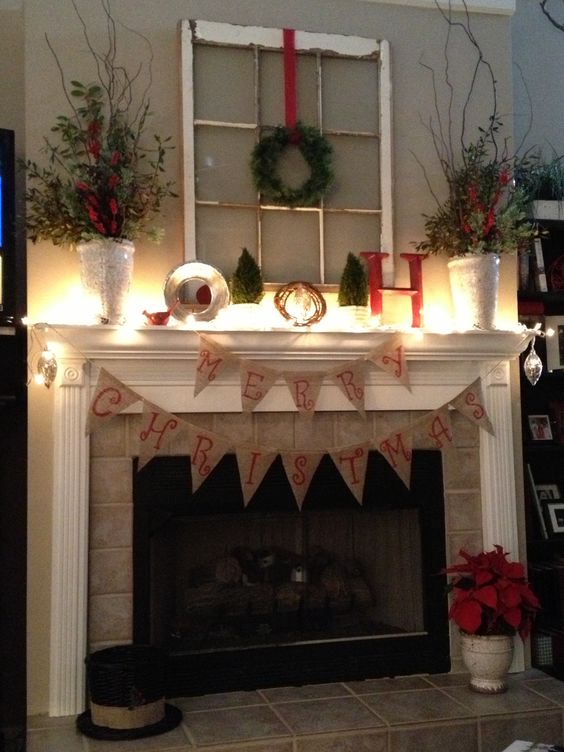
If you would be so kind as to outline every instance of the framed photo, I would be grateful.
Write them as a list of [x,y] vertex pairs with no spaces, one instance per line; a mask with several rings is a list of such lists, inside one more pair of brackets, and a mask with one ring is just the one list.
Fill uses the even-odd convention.
[[564,316],[545,316],[545,332],[553,330],[554,334],[546,337],[547,367],[549,371],[560,369],[564,369]]
[[550,535],[559,535],[564,534],[564,501],[546,501],[545,504],[547,515],[547,521],[548,531]]
[[552,500],[557,500],[561,499],[559,488],[556,484],[544,484],[538,485],[538,483],[535,487],[538,497],[541,502]]
[[528,420],[531,437],[534,441],[551,441],[553,438],[549,416],[545,414],[538,414],[536,415],[529,415]]

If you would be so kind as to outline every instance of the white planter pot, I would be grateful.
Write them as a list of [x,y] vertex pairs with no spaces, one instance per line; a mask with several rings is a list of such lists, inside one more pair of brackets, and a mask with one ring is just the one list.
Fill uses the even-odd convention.
[[226,328],[236,330],[260,330],[265,328],[264,311],[258,303],[239,303],[235,304],[231,303],[223,312],[222,320],[225,324]]
[[98,322],[104,324],[124,324],[126,319],[126,308],[133,268],[134,244],[129,240],[98,239],[76,244],[80,259],[80,270],[82,286],[86,294],[96,298],[97,316]]
[[338,308],[338,312],[345,329],[352,330],[364,329],[368,326],[370,317],[370,311],[368,306],[349,305],[351,306],[341,306]]
[[514,646],[514,636],[494,635],[479,636],[461,633],[462,659],[470,674],[470,689],[480,693],[493,694],[505,692],[507,688],[507,675],[512,662]]
[[457,328],[464,330],[473,328],[488,329],[495,329],[499,287],[499,276],[500,256],[495,254],[478,254],[458,257],[451,259],[448,264],[451,291]]

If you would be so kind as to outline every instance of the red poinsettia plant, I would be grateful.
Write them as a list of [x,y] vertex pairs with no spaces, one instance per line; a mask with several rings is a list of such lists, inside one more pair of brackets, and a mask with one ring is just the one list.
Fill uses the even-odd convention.
[[445,568],[443,573],[456,575],[447,588],[453,597],[452,604],[449,611],[449,618],[453,620],[463,632],[478,635],[512,635],[518,633],[524,640],[529,633],[535,616],[541,606],[539,601],[526,580],[524,567],[521,563],[508,561],[508,554],[504,551],[502,546],[496,545],[493,550],[472,555],[461,549],[459,554],[465,561]]

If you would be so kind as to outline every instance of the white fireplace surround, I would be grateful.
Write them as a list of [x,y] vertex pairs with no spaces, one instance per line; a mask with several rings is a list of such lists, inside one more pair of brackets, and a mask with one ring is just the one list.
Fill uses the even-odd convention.
[[[50,716],[74,715],[85,709],[85,658],[87,647],[88,518],[89,500],[89,440],[85,433],[86,414],[99,367],[103,367],[143,397],[174,413],[241,412],[238,368],[230,369],[194,399],[193,386],[200,337],[194,330],[151,327],[134,330],[124,328],[57,326],[59,377],[56,386],[54,413],[54,457],[50,674]],[[495,436],[480,430],[480,479],[484,546],[502,545],[509,551],[518,551],[513,429],[509,362],[525,349],[530,337],[526,332],[478,331],[463,333],[439,334],[411,330],[403,335],[411,385],[411,392],[391,376],[373,367],[367,371],[366,410],[428,410],[440,407],[480,376],[484,387],[486,407],[495,429]],[[214,340],[237,356],[258,361],[273,368],[290,370],[325,369],[332,363],[359,358],[385,342],[391,332],[342,333],[303,331],[206,331]],[[296,410],[285,384],[278,382],[256,410],[285,412]],[[317,410],[354,410],[335,385],[323,384]],[[514,671],[524,668],[522,649],[515,658]],[[127,412],[140,411],[139,403]]]

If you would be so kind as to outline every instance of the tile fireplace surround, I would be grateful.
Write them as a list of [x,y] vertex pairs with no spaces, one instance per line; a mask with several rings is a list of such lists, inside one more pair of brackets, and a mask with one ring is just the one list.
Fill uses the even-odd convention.
[[[129,523],[132,499],[121,497],[115,507],[106,492],[117,485],[108,484],[108,469],[112,464],[126,484],[131,482],[131,458],[135,453],[130,434],[140,408],[139,402],[89,439],[84,430],[87,409],[99,366],[105,368],[141,396],[164,409],[231,436],[240,436],[245,424],[258,441],[274,434],[278,446],[311,446],[302,420],[298,420],[287,387],[277,382],[252,416],[241,414],[238,368],[230,369],[194,399],[192,390],[200,337],[192,330],[150,327],[134,331],[123,328],[57,326],[62,336],[58,352],[60,378],[55,392],[54,423],[53,555],[50,666],[50,716],[72,716],[83,710],[85,693],[84,658],[89,649],[128,640],[131,608]],[[495,436],[479,430],[456,414],[460,437],[444,470],[447,529],[447,556],[454,557],[460,545],[502,545],[511,552],[518,551],[512,408],[509,363],[528,345],[527,333],[495,331],[441,334],[412,332],[403,334],[411,385],[411,392],[386,373],[368,368],[365,405],[375,433],[406,425],[417,411],[428,411],[444,404],[481,376],[487,409],[495,429]],[[387,332],[348,333],[279,331],[265,332],[205,332],[233,354],[281,370],[323,369],[367,354],[390,336]],[[335,386],[323,384],[314,421],[318,437],[332,431],[337,443],[350,441],[362,420]],[[115,633],[103,632],[116,606],[122,607]],[[104,524],[124,535],[120,542],[105,537]],[[113,589],[106,587],[109,567],[121,579]],[[517,652],[512,669],[519,672],[524,666],[523,651]],[[453,637],[450,651],[455,660],[458,648]],[[121,529],[117,521],[120,515],[125,515]]]

